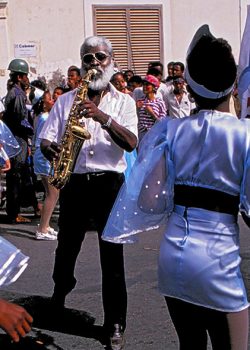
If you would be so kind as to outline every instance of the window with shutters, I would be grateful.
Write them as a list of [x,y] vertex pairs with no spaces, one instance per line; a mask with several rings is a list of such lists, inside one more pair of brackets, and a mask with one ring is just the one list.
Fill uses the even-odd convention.
[[146,6],[93,6],[94,12],[94,27],[95,35],[101,35],[106,37],[111,41],[114,51],[114,56],[116,61],[121,69],[131,69],[138,75],[145,75],[147,70],[147,66],[150,61],[162,61],[163,58],[161,54],[162,40],[162,31],[161,6]]

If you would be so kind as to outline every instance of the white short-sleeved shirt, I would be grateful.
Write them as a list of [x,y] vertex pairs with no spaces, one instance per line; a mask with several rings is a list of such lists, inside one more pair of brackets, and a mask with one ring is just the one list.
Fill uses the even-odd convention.
[[174,118],[182,118],[186,116],[189,116],[192,110],[196,107],[195,103],[191,101],[187,92],[185,88],[181,101],[179,102],[176,97],[173,91],[175,87],[173,87],[171,91],[170,90],[167,96],[169,117],[170,116]]
[[[85,120],[85,126],[91,135],[91,139],[84,141],[82,149],[79,155],[74,169],[74,173],[82,173],[100,171],[114,171],[120,173],[124,172],[126,168],[126,162],[123,149],[118,146],[113,140],[107,131],[101,128],[101,124],[90,118]],[[101,100],[98,107],[100,110],[109,115],[119,124],[129,130],[137,136],[137,118],[135,101],[127,94],[124,94],[116,90],[112,84],[109,84],[109,91]],[[60,143],[64,133],[65,127],[74,98],[77,90],[76,89],[60,96],[53,107],[45,124],[39,136],[39,138]]]

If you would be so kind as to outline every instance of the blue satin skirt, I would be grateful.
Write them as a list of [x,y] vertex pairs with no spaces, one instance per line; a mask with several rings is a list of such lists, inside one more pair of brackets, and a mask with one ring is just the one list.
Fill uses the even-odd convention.
[[161,243],[159,259],[159,287],[160,291],[163,295],[177,298],[187,302],[217,310],[227,312],[235,312],[243,310],[249,306],[245,287],[240,269],[240,265],[241,259],[239,253],[239,228],[234,216],[227,214],[210,211],[198,208],[187,208],[176,205],[168,221],[166,229]]
[[33,158],[34,167],[34,171],[37,176],[38,175],[49,176],[51,168],[50,162],[45,158],[40,149],[40,147],[36,148]]

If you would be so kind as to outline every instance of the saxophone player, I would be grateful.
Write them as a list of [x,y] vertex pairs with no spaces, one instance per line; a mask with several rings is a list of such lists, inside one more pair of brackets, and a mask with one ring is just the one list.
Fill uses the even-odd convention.
[[[95,227],[98,234],[102,275],[102,294],[104,317],[103,325],[105,337],[103,344],[106,349],[123,349],[124,339],[124,331],[126,326],[127,296],[124,270],[123,245],[106,242],[101,240],[101,235],[117,194],[124,180],[124,173],[126,166],[124,151],[132,152],[137,147],[137,119],[135,102],[129,95],[119,92],[109,83],[114,71],[113,49],[110,41],[103,37],[94,36],[86,38],[81,47],[80,52],[83,77],[89,69],[97,70],[88,87],[88,96],[81,104],[80,116],[84,116],[84,125],[91,135],[90,139],[85,140],[78,157],[73,172],[65,186],[60,191],[60,208],[58,241],[53,272],[54,290],[52,297],[52,304],[61,309],[64,305],[66,295],[76,286],[76,279],[74,275],[74,267],[86,232],[89,228],[90,220]],[[41,148],[45,156],[49,159],[57,158],[60,152],[60,142],[68,116],[76,93],[76,89],[61,96],[55,104],[45,125],[40,135],[42,139]],[[82,198],[81,203],[76,203],[76,198]]]

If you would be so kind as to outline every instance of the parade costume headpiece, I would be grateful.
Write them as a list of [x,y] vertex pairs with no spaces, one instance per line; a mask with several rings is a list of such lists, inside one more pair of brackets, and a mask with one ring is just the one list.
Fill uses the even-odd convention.
[[[207,88],[203,85],[196,82],[191,76],[189,72],[188,66],[187,62],[184,74],[187,83],[194,92],[198,95],[205,98],[210,99],[218,99],[227,95],[233,90],[234,86],[234,84],[225,90],[221,91],[213,91]],[[215,39],[215,38],[211,33],[208,25],[203,25],[198,29],[193,38],[187,52],[187,57],[198,42],[203,36],[207,36],[213,39]]]

